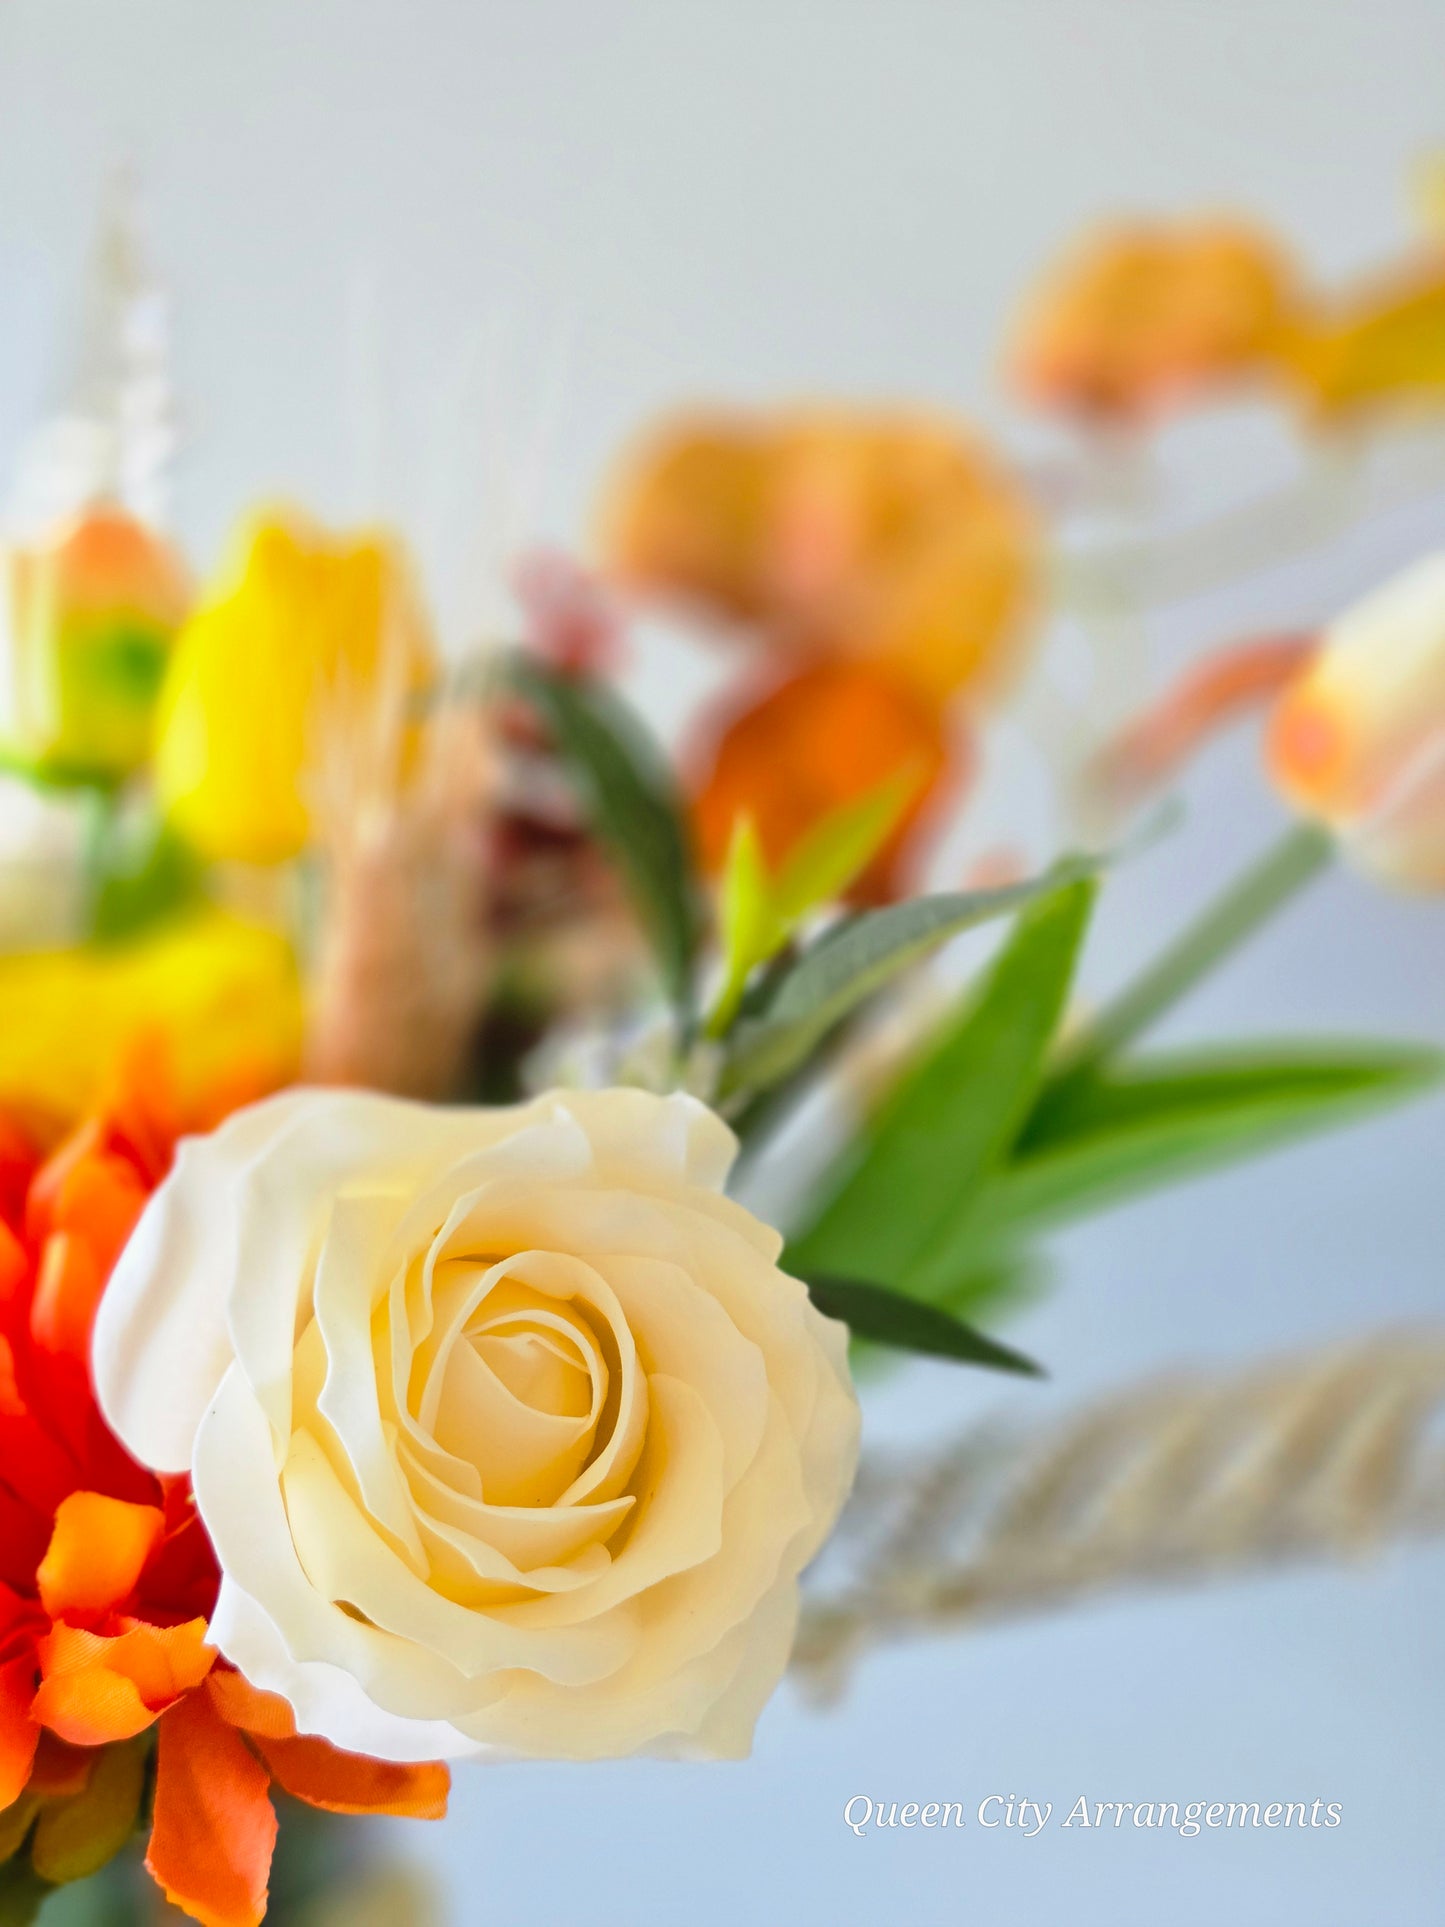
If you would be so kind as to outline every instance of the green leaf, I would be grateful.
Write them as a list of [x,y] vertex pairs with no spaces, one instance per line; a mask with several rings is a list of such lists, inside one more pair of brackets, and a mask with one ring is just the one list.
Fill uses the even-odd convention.
[[815,909],[837,900],[857,879],[889,837],[919,787],[920,777],[911,767],[892,774],[869,791],[828,813],[796,842],[773,880],[772,899],[783,937],[791,933],[801,919]]
[[32,1840],[31,1861],[35,1872],[44,1880],[57,1886],[82,1880],[98,1872],[124,1848],[134,1834],[142,1798],[151,1748],[149,1734],[127,1743],[112,1744],[99,1751],[84,1790],[72,1799],[41,1809]]
[[26,1927],[37,1918],[45,1901],[53,1890],[35,1875],[26,1857],[0,1864],[0,1927]]
[[814,942],[784,976],[762,1012],[737,1026],[721,1077],[721,1095],[764,1088],[780,1080],[804,1060],[844,1016],[907,967],[923,959],[956,934],[1021,908],[1040,896],[1097,871],[1098,859],[1069,857],[1042,877],[995,890],[925,896],[844,919]]
[[948,1312],[877,1284],[830,1276],[819,1276],[806,1280],[811,1298],[820,1311],[847,1324],[856,1338],[877,1344],[1025,1376],[1042,1377],[1042,1369],[1025,1355],[986,1336]]
[[758,833],[751,817],[741,814],[736,821],[719,890],[718,917],[724,964],[724,980],[705,1027],[709,1037],[723,1036],[735,1017],[752,970],[772,957],[786,940],[787,932],[780,922]]
[[99,835],[94,846],[94,889],[90,912],[90,935],[98,942],[110,942],[129,938],[150,925],[198,902],[204,894],[204,867],[199,857],[162,819],[154,818],[135,826],[112,826]]
[[949,1229],[910,1286],[927,1295],[946,1294],[949,1278],[980,1264],[987,1253],[1067,1222],[1401,1101],[1440,1081],[1445,1061],[1439,1052],[1400,1045],[1254,1046],[1204,1052],[1163,1053],[1135,1061],[1109,1076],[1071,1082],[1057,1092],[1045,1091],[1011,1158]]
[[804,917],[822,905],[835,901],[863,870],[890,833],[916,787],[916,778],[908,771],[895,774],[864,795],[827,814],[799,840],[775,876],[769,874],[755,824],[745,813],[737,818],[719,893],[719,920],[725,963],[723,983],[706,1026],[709,1037],[724,1037],[741,1006],[750,974],[780,952]]
[[821,1206],[793,1246],[804,1269],[852,1268],[902,1284],[1008,1149],[1028,1115],[1065,1002],[1096,892],[1092,879],[1059,886],[1029,905],[977,991],[964,997],[911,1063],[871,1121],[862,1128],[819,1187]]
[[513,682],[544,717],[581,790],[594,831],[616,861],[629,886],[654,950],[669,997],[680,1012],[689,1012],[692,1000],[692,968],[701,932],[698,899],[681,804],[665,761],[633,712],[611,690],[596,682],[554,673],[532,658],[515,656],[510,671]]

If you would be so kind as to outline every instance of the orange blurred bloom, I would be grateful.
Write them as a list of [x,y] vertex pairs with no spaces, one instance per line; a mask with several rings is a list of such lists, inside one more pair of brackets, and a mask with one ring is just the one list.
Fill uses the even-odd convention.
[[42,1163],[13,1125],[0,1116],[0,1863],[24,1852],[41,1878],[56,1883],[89,1875],[125,1844],[137,1823],[150,1733],[159,1731],[155,1804],[148,1866],[169,1897],[195,1918],[222,1927],[252,1927],[263,1915],[275,1824],[268,1789],[273,1782],[300,1798],[337,1811],[439,1815],[446,1800],[446,1768],[380,1766],[297,1736],[288,1710],[220,1666],[204,1638],[218,1583],[214,1559],[184,1479],[158,1479],[132,1462],[108,1430],[89,1385],[90,1329],[104,1282],[148,1195],[169,1167],[176,1132],[157,1091],[126,1091]]
[[1081,240],[1046,276],[1019,318],[1008,356],[1016,386],[1038,406],[1089,418],[1139,421],[1206,390],[1237,382],[1265,369],[1300,300],[1295,271],[1286,253],[1269,233],[1239,220],[1209,218],[1186,221],[1140,221],[1104,226]]
[[714,719],[715,737],[701,755],[707,769],[695,797],[695,823],[702,865],[713,873],[723,868],[737,817],[751,817],[770,868],[777,868],[798,840],[822,818],[898,775],[917,783],[913,797],[885,846],[853,887],[852,896],[865,903],[898,895],[911,841],[949,766],[949,748],[939,713],[910,690],[864,664],[823,661],[745,698],[727,715]]
[[648,431],[614,477],[602,504],[601,543],[607,563],[626,584],[696,603],[704,612],[756,621],[768,614],[767,561],[769,498],[773,476],[773,432],[767,417],[715,410],[668,418]]
[[855,658],[883,667],[935,705],[963,691],[977,697],[994,689],[1016,665],[1034,588],[1038,537],[1022,493],[988,450],[952,422],[921,412],[836,406],[700,415],[665,420],[640,446],[612,486],[604,506],[603,543],[608,564],[622,580],[643,591],[684,600],[715,616],[743,620],[762,630],[767,640],[801,657]]

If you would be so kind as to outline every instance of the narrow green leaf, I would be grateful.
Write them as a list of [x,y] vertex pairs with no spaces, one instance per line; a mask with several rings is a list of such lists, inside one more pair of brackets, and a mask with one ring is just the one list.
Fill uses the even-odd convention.
[[724,963],[724,979],[705,1026],[708,1037],[724,1036],[739,1009],[751,971],[772,957],[786,940],[787,932],[779,918],[759,837],[752,818],[744,814],[736,819],[718,894],[718,923]]
[[594,681],[554,674],[534,659],[518,656],[511,664],[512,681],[542,713],[581,790],[593,828],[624,874],[654,949],[669,996],[681,1012],[691,1008],[692,968],[700,933],[698,898],[681,804],[665,762],[635,715],[611,690]]
[[989,1252],[1058,1225],[1358,1117],[1421,1092],[1441,1079],[1445,1063],[1440,1053],[1408,1046],[1301,1046],[1158,1054],[1105,1077],[1073,1083],[1057,1100],[1046,1097],[1022,1134],[1014,1155],[948,1229],[909,1286],[926,1296],[947,1293],[948,1281]]
[[781,981],[763,1011],[736,1027],[721,1081],[722,1095],[764,1088],[782,1078],[805,1059],[841,1018],[908,966],[919,961],[961,932],[1016,910],[1067,883],[1093,874],[1100,865],[1095,858],[1069,857],[1042,877],[995,890],[927,896],[846,918],[811,944]]
[[856,1338],[877,1344],[1025,1376],[1043,1377],[1041,1367],[1023,1354],[992,1339],[943,1310],[877,1284],[830,1276],[818,1276],[805,1281],[817,1309],[847,1324]]
[[1062,885],[1028,905],[977,991],[965,995],[908,1067],[873,1119],[864,1126],[819,1186],[820,1207],[794,1242],[802,1266],[827,1272],[843,1267],[902,1283],[1012,1143],[1030,1110],[1051,1040],[1061,1018],[1097,888],[1092,879]]
[[784,937],[810,912],[839,898],[857,879],[889,837],[918,788],[920,777],[910,768],[895,773],[863,795],[832,810],[799,839],[774,878],[772,895]]
[[719,921],[724,957],[723,981],[705,1028],[710,1038],[724,1037],[742,1005],[751,973],[777,955],[809,912],[836,900],[863,870],[885,840],[916,787],[916,778],[908,771],[894,775],[864,795],[828,813],[801,838],[775,875],[769,874],[755,824],[745,813],[737,818],[719,891]]

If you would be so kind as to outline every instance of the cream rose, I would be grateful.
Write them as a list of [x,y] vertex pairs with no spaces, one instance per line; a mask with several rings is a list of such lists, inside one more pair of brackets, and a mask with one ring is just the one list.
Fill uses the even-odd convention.
[[725,1125],[695,1100],[625,1091],[550,1095],[514,1109],[437,1109],[365,1093],[296,1090],[238,1113],[211,1136],[186,1141],[120,1260],[98,1318],[93,1359],[103,1409],[128,1448],[157,1471],[188,1472],[224,1576],[210,1637],[253,1682],[288,1699],[301,1727],[350,1750],[401,1760],[505,1752],[581,1759],[645,1751],[691,1757],[741,1756],[790,1653],[800,1571],[827,1535],[854,1476],[859,1428],[842,1327],[815,1311],[803,1286],[777,1269],[780,1238],[721,1193],[736,1143]]

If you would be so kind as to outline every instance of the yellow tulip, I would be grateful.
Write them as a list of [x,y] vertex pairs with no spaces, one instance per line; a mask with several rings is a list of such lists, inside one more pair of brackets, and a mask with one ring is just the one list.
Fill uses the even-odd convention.
[[275,864],[299,853],[311,834],[314,791],[323,757],[348,744],[363,755],[431,673],[433,658],[402,555],[383,535],[332,536],[296,516],[271,515],[242,528],[218,586],[181,633],[162,693],[155,764],[159,794],[173,822],[200,852],[212,858]]
[[0,1110],[19,1119],[46,1140],[81,1117],[105,1095],[138,1047],[158,1047],[184,1116],[202,1115],[225,1099],[258,1095],[295,1077],[301,1050],[302,997],[292,949],[279,932],[209,908],[157,927],[127,943],[0,956]]
[[110,782],[131,773],[147,760],[151,747],[153,715],[173,637],[186,611],[190,595],[180,560],[159,536],[118,507],[100,506],[84,511],[37,545],[10,547],[3,552],[0,592],[0,739],[9,760],[50,781]]
[[1358,865],[1404,887],[1445,890],[1445,551],[1424,559],[1347,611],[1328,628],[1318,652],[1281,698],[1269,730],[1268,758],[1276,783],[1296,807],[1332,827]]

